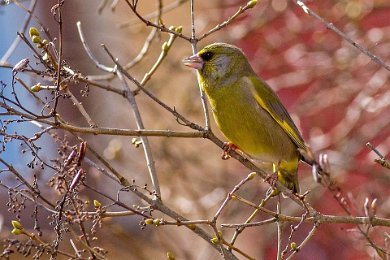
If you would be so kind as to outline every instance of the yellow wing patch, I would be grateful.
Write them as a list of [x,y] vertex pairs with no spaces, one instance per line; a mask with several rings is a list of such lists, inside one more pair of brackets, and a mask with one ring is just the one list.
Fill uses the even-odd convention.
[[[256,76],[252,76],[247,78],[251,87],[251,91],[255,99],[260,106],[270,114],[273,119],[277,122],[293,141],[298,147],[305,150],[306,147],[297,127],[295,125],[289,114],[279,99],[270,87],[266,83],[262,81]],[[267,99],[261,98],[266,95]]]

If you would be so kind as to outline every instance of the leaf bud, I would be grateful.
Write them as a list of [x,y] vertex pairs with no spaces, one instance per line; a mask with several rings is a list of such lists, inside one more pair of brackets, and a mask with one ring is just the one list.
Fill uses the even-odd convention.
[[290,246],[291,250],[296,251],[297,250],[297,246],[296,242],[291,242]]
[[42,90],[41,83],[37,83],[37,84],[31,87],[30,90],[33,92],[40,92],[38,91]]
[[102,206],[101,202],[97,200],[93,200],[94,207],[96,208],[100,208]]
[[11,223],[13,227],[13,228],[22,230],[23,228],[22,224],[18,221],[14,220],[12,220]]
[[31,37],[32,42],[37,44],[41,42],[41,40],[40,36],[34,35]]
[[248,8],[252,8],[257,4],[257,0],[252,0],[248,2],[247,5]]
[[146,220],[144,221],[146,225],[150,225],[153,224],[153,219],[149,218],[148,219],[144,219]]
[[29,35],[31,39],[33,36],[38,36],[39,38],[40,34],[40,33],[36,27],[30,27],[29,30]]

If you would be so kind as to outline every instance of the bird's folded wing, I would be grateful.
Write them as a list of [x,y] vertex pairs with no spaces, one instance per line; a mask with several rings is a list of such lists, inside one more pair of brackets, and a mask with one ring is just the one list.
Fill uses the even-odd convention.
[[294,123],[291,117],[277,96],[271,88],[264,82],[256,76],[248,76],[247,79],[251,85],[251,90],[254,97],[259,105],[270,114],[273,119],[277,122],[299,148],[305,150],[306,146],[300,133],[298,129]]

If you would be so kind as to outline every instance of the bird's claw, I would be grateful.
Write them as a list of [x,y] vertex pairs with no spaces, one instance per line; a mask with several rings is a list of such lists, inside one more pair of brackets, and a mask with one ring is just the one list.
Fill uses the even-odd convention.
[[268,174],[264,180],[264,181],[269,183],[272,187],[275,187],[276,185],[277,179],[278,181],[278,177],[277,173],[272,173]]
[[276,187],[276,183],[278,179],[278,177],[277,173],[269,173],[264,180],[265,182],[269,183],[271,187],[267,190],[266,195],[268,197],[273,197],[279,194],[280,194],[280,192]]
[[229,155],[230,151],[234,151],[238,149],[238,147],[232,143],[228,142],[224,142],[223,147],[222,147],[224,151],[221,157],[223,160],[227,160],[227,159],[231,158],[230,153]]

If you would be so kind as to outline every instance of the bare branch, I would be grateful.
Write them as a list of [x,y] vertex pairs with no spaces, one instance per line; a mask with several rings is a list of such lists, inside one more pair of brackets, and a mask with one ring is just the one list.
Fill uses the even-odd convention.
[[310,9],[303,1],[299,0],[295,0],[291,1],[293,2],[301,8],[307,14],[313,17],[319,21],[326,26],[326,28],[330,29],[360,51],[361,52],[367,56],[373,61],[381,66],[387,70],[390,71],[390,66],[388,65],[378,57],[369,51],[364,47],[352,39],[343,32],[336,27],[333,23],[329,22],[319,15]]

